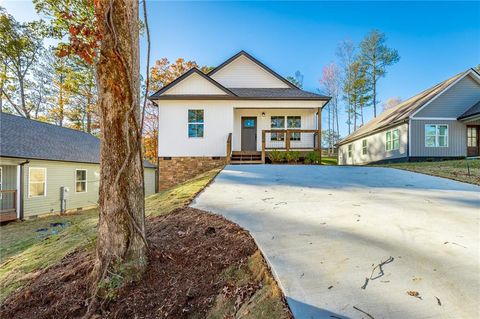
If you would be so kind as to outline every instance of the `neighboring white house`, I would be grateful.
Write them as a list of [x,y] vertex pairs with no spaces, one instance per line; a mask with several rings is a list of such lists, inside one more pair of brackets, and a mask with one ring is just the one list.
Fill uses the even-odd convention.
[[469,69],[446,80],[412,97],[394,108],[387,110],[342,140],[338,144],[338,161],[340,165],[360,165],[374,162],[397,161],[412,161],[431,159],[461,158],[480,155],[479,135],[480,131],[480,75],[473,69]]
[[[329,97],[303,91],[242,50],[205,75],[197,69],[190,70],[151,96],[150,99],[159,106],[159,140],[158,145],[160,180],[160,188],[165,188],[185,180],[199,173],[229,161],[232,155],[232,160],[253,160],[252,163],[265,162],[265,150],[276,149],[317,150],[318,146],[321,116],[317,115],[328,101]],[[278,132],[267,132],[273,129]]]

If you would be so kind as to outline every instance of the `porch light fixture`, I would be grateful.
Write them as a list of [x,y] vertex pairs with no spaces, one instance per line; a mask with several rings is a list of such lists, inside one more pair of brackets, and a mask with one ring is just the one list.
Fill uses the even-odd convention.
[[261,116],[264,118],[266,114],[264,113],[266,112],[262,112]]

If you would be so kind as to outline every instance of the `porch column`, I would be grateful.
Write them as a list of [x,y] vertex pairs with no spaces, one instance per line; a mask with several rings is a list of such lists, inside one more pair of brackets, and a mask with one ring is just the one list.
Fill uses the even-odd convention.
[[266,144],[266,134],[265,130],[262,130],[262,148],[261,159],[263,164],[265,164],[266,150],[265,152]]
[[321,142],[322,135],[321,137],[322,123],[321,125],[322,119],[321,115],[322,109],[323,108],[319,107],[317,113],[318,111],[318,116],[317,118],[318,122],[317,126],[318,132],[317,134],[318,138],[318,147],[319,159],[319,163],[321,166],[322,154]]
[[21,215],[21,208],[22,210],[21,203],[21,197],[23,193],[21,180],[22,176],[21,172],[22,166],[17,164],[16,169],[16,198],[12,199],[17,202],[15,206],[16,210],[16,215],[17,219],[20,219]]

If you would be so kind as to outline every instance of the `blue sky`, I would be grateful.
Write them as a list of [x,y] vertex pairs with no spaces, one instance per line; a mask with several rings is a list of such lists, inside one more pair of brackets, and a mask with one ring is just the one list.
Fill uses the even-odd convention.
[[[401,61],[388,69],[388,74],[379,82],[379,97],[382,102],[395,95],[405,99],[463,70],[480,64],[480,2],[448,2],[444,1],[412,2],[361,2],[187,2],[147,1],[152,41],[152,61],[164,56],[173,61],[178,57],[194,60],[201,65],[216,66],[243,48],[283,76],[292,75],[297,69],[304,74],[304,88],[316,93],[323,67],[336,59],[335,52],[337,44],[345,38],[358,43],[366,33],[375,28],[385,32],[388,38],[387,45],[398,50]],[[0,4],[19,20],[30,20],[36,16],[30,1],[14,1],[0,0]],[[145,64],[145,41],[142,41],[142,57]]]

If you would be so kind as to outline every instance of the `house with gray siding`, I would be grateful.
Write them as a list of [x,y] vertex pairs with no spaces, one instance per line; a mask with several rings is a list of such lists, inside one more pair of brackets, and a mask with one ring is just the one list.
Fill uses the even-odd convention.
[[[91,134],[0,112],[0,222],[31,217],[44,214],[78,210],[96,206],[98,201],[98,193],[100,174],[99,160],[100,156],[100,140]],[[156,191],[156,168],[151,163],[145,162],[145,192],[148,196]]]
[[479,136],[480,132],[480,75],[475,69],[468,69],[412,97],[391,109],[387,110],[361,127],[338,143],[338,164],[343,165],[360,165],[377,162],[409,161],[462,158],[480,156]]

